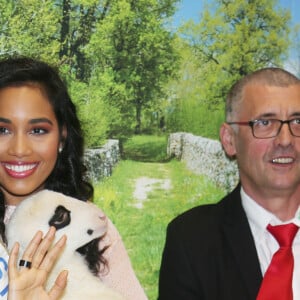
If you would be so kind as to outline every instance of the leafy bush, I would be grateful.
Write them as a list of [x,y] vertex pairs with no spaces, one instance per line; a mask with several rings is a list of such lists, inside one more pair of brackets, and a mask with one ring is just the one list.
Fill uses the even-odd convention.
[[181,131],[186,132],[205,137],[214,139],[218,139],[219,135],[219,129],[221,124],[224,120],[224,107],[217,107],[211,108],[206,104],[200,103],[195,99],[185,99],[180,101],[175,104],[175,108],[168,113],[167,118],[167,125],[168,131],[177,132]]
[[162,162],[167,160],[167,155],[166,151],[167,147],[167,136],[159,136],[139,135],[135,135],[128,139],[127,140],[124,145],[122,154],[124,159],[129,159],[137,161],[152,162]]
[[73,100],[77,107],[79,117],[81,121],[84,132],[85,140],[87,147],[97,147],[102,145],[107,136],[108,127],[110,114],[108,112],[108,107],[102,99],[101,91],[91,84],[89,85],[85,83],[73,80],[70,83],[70,93]]

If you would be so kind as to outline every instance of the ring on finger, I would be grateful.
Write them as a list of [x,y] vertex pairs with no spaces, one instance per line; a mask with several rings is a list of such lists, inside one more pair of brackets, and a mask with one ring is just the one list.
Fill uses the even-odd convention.
[[32,263],[29,261],[21,259],[19,263],[19,266],[22,267],[29,268],[30,270]]

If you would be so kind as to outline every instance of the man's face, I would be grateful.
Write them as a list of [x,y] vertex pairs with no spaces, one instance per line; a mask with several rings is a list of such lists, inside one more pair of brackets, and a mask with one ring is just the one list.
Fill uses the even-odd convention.
[[[290,194],[295,192],[300,189],[300,137],[296,137],[292,136],[287,124],[283,125],[280,132],[277,137],[262,139],[258,139],[253,136],[250,126],[238,126],[237,130],[225,123],[221,132],[221,138],[225,151],[230,155],[235,155],[239,166],[240,176],[243,187],[248,194],[254,198],[258,195],[280,195],[277,193],[285,193]],[[300,118],[300,85],[292,85],[285,87],[270,86],[256,83],[257,84],[248,84],[245,88],[243,94],[243,101],[238,105],[236,119],[231,121],[248,121],[258,119],[274,119],[287,120],[295,118]]]

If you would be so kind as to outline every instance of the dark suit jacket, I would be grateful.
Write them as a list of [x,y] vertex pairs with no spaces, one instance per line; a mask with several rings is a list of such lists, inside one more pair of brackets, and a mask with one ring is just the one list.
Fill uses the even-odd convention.
[[175,218],[168,226],[166,242],[161,265],[159,285],[159,300],[173,299],[192,300],[255,300],[262,280],[262,276],[252,234],[244,211],[241,204],[240,185],[233,192],[216,204],[199,206],[192,209]]

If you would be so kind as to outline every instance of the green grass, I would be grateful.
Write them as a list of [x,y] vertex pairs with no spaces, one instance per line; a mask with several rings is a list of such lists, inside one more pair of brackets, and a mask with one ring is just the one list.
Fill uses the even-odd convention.
[[[122,160],[115,169],[112,176],[95,185],[95,203],[101,207],[111,219],[118,229],[122,237],[132,262],[135,271],[150,300],[157,299],[158,278],[161,256],[165,240],[165,235],[167,224],[180,213],[196,205],[218,201],[224,195],[224,191],[218,189],[204,177],[192,173],[185,168],[184,164],[174,159],[165,163],[151,162],[144,162],[151,160],[151,151],[153,151],[152,161],[159,161],[166,158],[166,139],[162,137],[140,136],[131,140],[125,147],[127,157],[139,157],[143,161]],[[157,188],[152,190],[141,208],[135,207],[136,201],[133,197],[136,179],[143,176],[151,178],[170,179],[172,183],[172,189],[166,190]],[[143,149],[142,145],[147,145],[147,149]],[[154,144],[158,148],[152,147]]]
[[166,149],[167,141],[167,137],[163,135],[161,136],[140,135],[136,135],[127,140],[125,144],[124,143],[123,156],[127,159],[148,162],[163,162],[167,160]]

